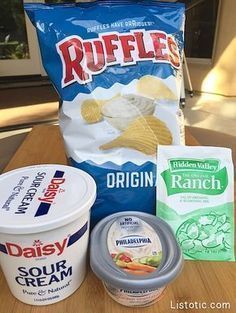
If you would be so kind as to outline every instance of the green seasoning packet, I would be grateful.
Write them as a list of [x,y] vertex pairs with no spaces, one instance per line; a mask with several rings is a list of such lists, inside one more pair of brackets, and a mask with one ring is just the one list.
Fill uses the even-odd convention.
[[177,240],[182,248],[185,259],[204,260],[231,261],[235,261],[234,248],[234,188],[232,154],[231,150],[226,148],[213,147],[159,146],[158,150],[157,171],[157,215],[169,223],[176,235]]

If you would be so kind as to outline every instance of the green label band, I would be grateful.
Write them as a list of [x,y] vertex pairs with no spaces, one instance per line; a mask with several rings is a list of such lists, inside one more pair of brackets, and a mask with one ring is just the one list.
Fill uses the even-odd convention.
[[184,170],[172,171],[168,169],[160,174],[164,180],[167,190],[168,196],[180,193],[193,193],[211,195],[218,195],[222,194],[225,190],[228,184],[228,177],[226,167],[216,172],[208,172],[201,170],[194,171]]
[[201,171],[215,173],[220,170],[219,169],[220,161],[216,159],[205,159],[201,160],[195,159],[187,159],[184,158],[180,159],[171,159],[168,161],[171,172],[179,171],[183,170],[194,171]]
[[172,228],[176,236],[178,242],[182,249],[185,259],[206,260],[231,261],[235,261],[234,248],[234,203],[232,202],[225,203],[217,206],[205,207],[199,208],[185,214],[178,214],[174,209],[163,202],[157,200],[157,215],[167,222]]

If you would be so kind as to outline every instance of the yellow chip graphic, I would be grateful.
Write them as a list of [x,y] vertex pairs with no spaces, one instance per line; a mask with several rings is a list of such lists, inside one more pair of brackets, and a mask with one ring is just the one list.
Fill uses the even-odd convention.
[[152,155],[156,153],[157,148],[158,144],[167,145],[172,144],[172,136],[170,131],[165,124],[165,123],[153,116],[141,116],[131,123],[127,129],[118,137],[110,142],[100,146],[100,149],[105,150],[122,147],[134,149],[148,155]]
[[111,100],[116,98],[120,96],[120,94],[118,94],[116,95],[110,99],[104,100],[100,100],[88,99],[83,102],[81,106],[81,114],[84,120],[89,124],[96,123],[102,120],[103,118],[101,111],[101,107],[106,103]]
[[95,123],[101,121],[102,119],[101,109],[102,101],[98,101],[91,99],[92,100],[88,99],[90,100],[86,100],[82,103],[81,110],[81,114],[84,120],[88,123]]
[[162,80],[156,77],[148,75],[146,75],[141,78],[137,83],[137,90],[140,94],[144,95],[153,99],[162,99],[173,100],[177,100],[176,96],[174,94]]

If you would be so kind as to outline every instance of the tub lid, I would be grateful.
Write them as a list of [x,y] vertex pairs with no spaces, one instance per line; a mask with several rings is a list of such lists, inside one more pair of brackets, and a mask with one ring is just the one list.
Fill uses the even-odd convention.
[[136,291],[157,289],[166,285],[170,282],[181,272],[183,264],[183,258],[181,250],[170,227],[166,222],[159,218],[145,213],[128,211],[114,214],[104,219],[97,224],[93,230],[91,235],[90,256],[90,265],[95,274],[102,280],[113,287]]
[[49,164],[45,165],[40,165],[21,168],[0,175],[0,233],[21,234],[26,234],[40,232],[57,228],[73,221],[91,208],[96,196],[96,185],[92,177],[86,173],[73,167],[62,165],[54,165]]

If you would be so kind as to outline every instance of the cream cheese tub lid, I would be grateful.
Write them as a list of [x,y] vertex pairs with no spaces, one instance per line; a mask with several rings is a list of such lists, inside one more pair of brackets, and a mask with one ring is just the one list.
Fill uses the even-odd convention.
[[92,269],[97,276],[108,285],[117,288],[134,291],[153,290],[165,286],[178,276],[182,269],[183,265],[183,258],[181,250],[169,225],[161,219],[152,215],[140,212],[126,211],[127,212],[116,213],[105,218],[96,225],[91,234],[90,249],[90,264]]
[[90,209],[94,202],[96,197],[96,184],[92,177],[85,172],[69,166],[46,164],[26,167],[17,169],[0,175],[0,233],[17,234],[24,234],[35,233],[54,229],[74,221]]

